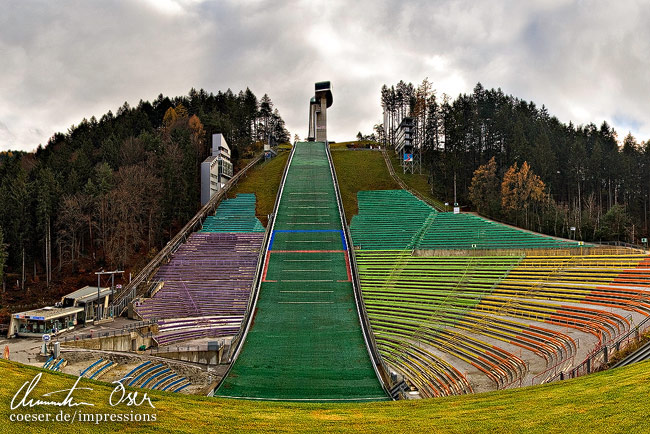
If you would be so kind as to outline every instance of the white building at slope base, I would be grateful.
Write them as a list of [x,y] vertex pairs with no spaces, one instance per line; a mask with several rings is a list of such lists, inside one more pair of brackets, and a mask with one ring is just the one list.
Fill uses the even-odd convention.
[[212,134],[212,146],[211,155],[205,159],[201,164],[201,204],[205,205],[215,193],[227,183],[233,177],[233,166],[231,160],[231,152],[230,148],[222,134]]

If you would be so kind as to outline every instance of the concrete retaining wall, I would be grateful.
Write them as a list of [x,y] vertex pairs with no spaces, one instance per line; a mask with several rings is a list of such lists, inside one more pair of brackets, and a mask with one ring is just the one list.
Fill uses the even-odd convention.
[[214,365],[228,362],[225,360],[221,360],[224,355],[223,347],[217,351],[174,351],[158,353],[153,353],[157,356],[177,360],[208,365]]
[[110,351],[120,351],[124,352],[135,351],[143,345],[148,348],[154,343],[148,327],[139,333],[134,331],[127,334],[88,339],[84,339],[76,341],[61,342],[63,346]]

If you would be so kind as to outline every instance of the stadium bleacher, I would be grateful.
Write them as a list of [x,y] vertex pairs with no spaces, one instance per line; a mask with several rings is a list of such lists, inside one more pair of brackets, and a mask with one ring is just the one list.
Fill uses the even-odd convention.
[[86,368],[80,372],[79,376],[92,379],[98,379],[109,371],[117,365],[113,361],[101,358],[90,365]]
[[380,249],[384,250],[399,249],[407,249],[411,243],[413,238],[428,218],[437,216],[438,212],[405,190],[383,190],[379,191],[361,191],[357,192],[359,215],[354,215],[350,223],[350,229],[355,246],[360,246],[364,249]]
[[[122,376],[118,381],[127,386],[174,392],[178,392],[192,384],[186,377],[181,377],[176,373],[170,367],[163,363],[157,363],[150,360],[141,363]],[[93,363],[80,374],[80,376],[86,376],[100,365],[115,365],[111,361],[105,360],[100,359]]]
[[265,229],[255,214],[256,198],[254,194],[239,194],[234,198],[225,200],[220,203],[214,215],[206,217],[201,232],[220,232],[224,233],[245,232],[264,232]]
[[240,194],[236,198],[223,201],[219,206],[214,216],[208,216],[202,231],[190,235],[187,240],[174,254],[170,262],[161,266],[154,279],[162,283],[152,297],[135,303],[134,308],[138,315],[144,319],[158,319],[158,334],[154,337],[160,346],[195,338],[232,336],[237,333],[247,306],[264,236],[264,229],[255,215],[255,194]]
[[579,242],[561,239],[527,231],[492,221],[472,214],[445,212],[439,212],[405,190],[382,190],[380,191],[361,191],[357,193],[359,213],[351,219],[350,230],[356,247],[367,250],[422,249],[494,249],[573,248],[581,246]]
[[[591,334],[597,339],[611,340],[630,328],[630,321],[620,313],[626,311],[650,315],[650,261],[645,255],[528,256],[418,257],[407,251],[358,250],[356,254],[362,290],[368,313],[381,353],[394,368],[408,377],[425,396],[467,392],[469,383],[461,374],[454,376],[445,363],[454,358],[471,365],[492,380],[498,389],[525,374],[526,368],[512,352],[512,348],[519,348],[543,359],[546,365],[553,365],[576,353],[576,342],[565,333],[558,331],[559,326]],[[495,341],[510,349],[501,351]]]

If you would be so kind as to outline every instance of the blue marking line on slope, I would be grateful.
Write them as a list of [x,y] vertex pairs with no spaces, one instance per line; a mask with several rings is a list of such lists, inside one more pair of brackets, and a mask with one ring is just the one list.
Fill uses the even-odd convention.
[[318,233],[337,232],[340,234],[343,248],[344,251],[347,251],[347,245],[344,234],[342,230],[338,230],[330,229],[332,230],[324,229],[320,230],[316,229],[314,230],[274,230],[271,236],[271,240],[270,241],[268,251],[272,250],[275,234],[276,232],[289,233]]
[[297,233],[302,232],[342,232],[341,230],[329,229],[315,229],[313,230],[276,230],[273,232]]

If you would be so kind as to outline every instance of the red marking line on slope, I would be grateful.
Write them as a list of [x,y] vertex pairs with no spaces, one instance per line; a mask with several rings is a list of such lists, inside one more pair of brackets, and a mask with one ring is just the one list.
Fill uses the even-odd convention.
[[348,278],[348,282],[351,282],[352,280],[351,270],[349,258],[348,254],[345,254],[346,268]]
[[343,250],[272,250],[267,253],[344,253],[347,251]]
[[266,278],[268,269],[269,261],[269,257],[270,251],[267,251],[266,257],[265,258],[265,262],[262,280],[263,282],[267,281]]

